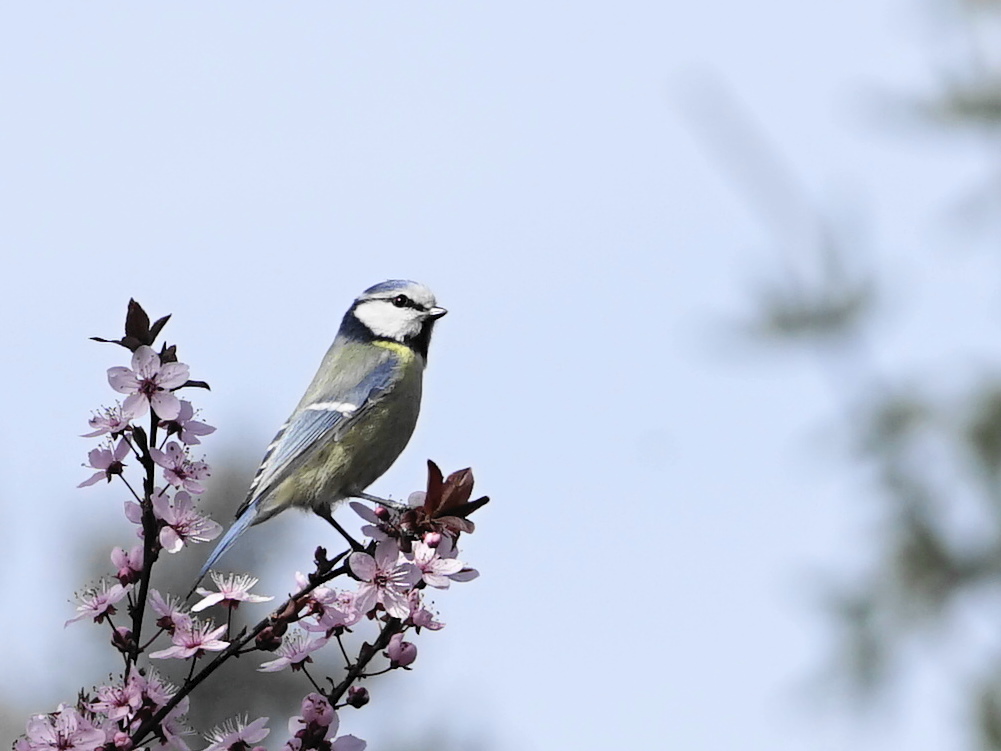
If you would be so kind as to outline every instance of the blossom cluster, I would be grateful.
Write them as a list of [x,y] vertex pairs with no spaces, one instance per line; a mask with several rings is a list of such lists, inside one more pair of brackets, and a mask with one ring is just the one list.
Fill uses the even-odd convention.
[[[102,747],[112,747],[126,751],[132,748],[130,733],[145,719],[166,705],[178,691],[177,687],[164,680],[155,670],[150,670],[143,674],[135,670],[115,684],[98,687],[92,696],[82,696],[76,706],[61,705],[50,715],[36,715],[29,719],[25,735],[14,741],[14,751],[90,751]],[[188,712],[189,700],[185,696],[173,709],[166,714],[158,729],[159,740],[165,745],[180,749],[189,748],[182,737],[193,733],[183,722],[183,716]]]
[[[52,713],[31,716],[13,751],[126,751],[157,746],[178,751],[190,751],[186,718],[197,685],[232,659],[255,651],[266,657],[257,666],[262,674],[288,669],[303,676],[313,690],[302,701],[300,715],[289,720],[285,751],[363,751],[365,742],[351,735],[338,736],[338,710],[366,706],[372,697],[359,681],[394,669],[410,670],[418,654],[411,634],[443,629],[427,593],[476,578],[478,573],[459,559],[458,539],[475,528],[467,517],[488,499],[470,500],[474,480],[469,469],[445,477],[430,461],[427,489],[411,495],[406,506],[351,504],[365,522],[363,544],[344,533],[350,548],[329,559],[324,548],[316,548],[314,572],[295,574],[295,592],[255,625],[234,623],[240,606],[268,603],[276,598],[250,592],[259,580],[251,574],[210,572],[213,588],[197,587],[185,599],[150,586],[153,568],[164,556],[219,537],[223,528],[196,507],[212,468],[190,450],[216,429],[198,419],[196,407],[177,392],[208,385],[189,378],[190,367],[178,361],[174,346],[152,347],[169,316],[153,323],[133,300],[130,305],[123,339],[113,341],[131,351],[131,363],[108,369],[107,382],[124,400],[95,412],[85,436],[103,441],[87,455],[91,475],[79,484],[84,488],[102,481],[119,482],[128,496],[123,510],[139,541],[110,551],[111,573],[77,592],[76,612],[66,623],[89,621],[109,627],[111,644],[124,661],[120,676],[81,695],[75,704],[62,704]],[[234,717],[204,735],[208,751],[264,751],[258,744],[269,735],[268,718]],[[328,690],[310,674],[311,654],[335,641],[345,660],[343,676],[326,678]],[[185,661],[187,678],[176,686],[163,679],[153,664],[166,665],[170,661]],[[342,636],[362,627],[377,631],[349,657]],[[156,633],[142,635],[148,621],[155,625]],[[332,584],[341,577],[348,586]]]

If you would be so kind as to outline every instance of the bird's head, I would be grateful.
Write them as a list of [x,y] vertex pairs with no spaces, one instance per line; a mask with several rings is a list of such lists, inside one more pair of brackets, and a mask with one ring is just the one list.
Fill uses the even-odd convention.
[[404,280],[388,280],[368,288],[354,302],[345,317],[345,324],[352,324],[356,321],[368,334],[377,339],[390,340],[413,346],[425,356],[434,322],[448,312],[437,305],[434,295],[428,287],[416,282]]

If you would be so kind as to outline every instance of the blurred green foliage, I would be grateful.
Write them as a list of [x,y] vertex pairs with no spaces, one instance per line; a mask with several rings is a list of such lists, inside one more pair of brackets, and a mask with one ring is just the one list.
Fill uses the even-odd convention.
[[[859,244],[830,229],[837,224],[818,211],[807,220],[819,229],[809,247],[783,248],[799,261],[797,276],[787,266],[757,290],[754,315],[745,327],[759,340],[819,352],[825,368],[830,368],[846,413],[847,458],[868,477],[881,522],[876,546],[869,551],[870,567],[852,581],[831,587],[825,598],[843,637],[833,661],[861,697],[892,688],[913,661],[927,655],[924,646],[935,642],[945,651],[963,637],[963,623],[972,610],[1001,629],[1001,610],[995,606],[1001,587],[1001,373],[983,364],[964,374],[963,385],[942,388],[940,373],[910,372],[889,375],[879,372],[869,351],[894,332],[879,304],[887,292],[907,305],[907,291],[895,287],[896,280],[848,270],[863,267],[867,259]],[[1001,128],[1001,1],[971,0],[936,9],[953,20],[939,31],[963,41],[932,95],[914,97],[910,116],[956,139],[973,128],[987,134],[985,149],[989,157]],[[989,644],[962,642],[964,671],[961,678],[942,676],[964,700],[979,748],[1001,750],[1001,654]],[[1001,332],[995,320],[968,322],[995,333],[1001,348]],[[966,294],[956,279],[955,296]],[[921,637],[921,650],[907,649]],[[773,155],[777,172],[781,169],[780,155]],[[950,250],[969,239],[961,235]],[[980,360],[989,361],[995,348]]]

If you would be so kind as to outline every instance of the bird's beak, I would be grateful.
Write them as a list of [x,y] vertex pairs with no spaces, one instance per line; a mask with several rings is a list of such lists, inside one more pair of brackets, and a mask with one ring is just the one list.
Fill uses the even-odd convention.
[[438,319],[442,317],[447,314],[448,310],[440,307],[431,307],[427,312],[428,317],[434,320]]

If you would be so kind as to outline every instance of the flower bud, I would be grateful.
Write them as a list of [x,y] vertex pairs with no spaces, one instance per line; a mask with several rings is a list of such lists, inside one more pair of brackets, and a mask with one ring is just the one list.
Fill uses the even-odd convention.
[[436,549],[441,544],[442,536],[439,532],[429,532],[424,535],[423,541],[429,548]]
[[278,649],[282,643],[282,636],[287,629],[287,624],[280,622],[277,624],[266,627],[258,634],[255,640],[256,647],[266,651],[272,652]]
[[131,630],[126,627],[122,626],[115,629],[112,636],[111,642],[114,647],[124,654],[131,654],[134,650],[135,644]]
[[113,742],[116,749],[120,749],[122,751],[129,751],[133,748],[133,744],[132,740],[128,734],[120,731],[114,734]]
[[380,505],[376,505],[374,509],[374,513],[379,520],[385,521],[390,518],[390,513],[388,509]]
[[335,715],[334,709],[326,698],[319,694],[314,692],[309,694],[304,698],[301,706],[302,718],[305,723],[310,724],[314,723],[319,726],[325,728],[330,726],[334,719]]
[[357,708],[361,708],[369,702],[370,698],[368,690],[364,687],[355,687],[353,686],[348,689],[348,694],[346,699],[346,703],[351,706]]
[[415,661],[417,654],[417,647],[412,643],[403,641],[403,634],[397,633],[391,637],[386,654],[391,659],[391,667],[395,668],[400,667],[406,667]]

